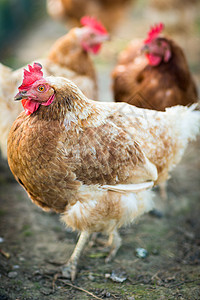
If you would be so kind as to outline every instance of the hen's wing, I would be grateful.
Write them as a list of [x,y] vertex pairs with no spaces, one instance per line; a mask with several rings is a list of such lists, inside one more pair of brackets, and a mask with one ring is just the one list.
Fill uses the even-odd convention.
[[[60,150],[65,157],[66,164],[66,168],[70,167],[71,171],[75,173],[77,179],[86,184],[99,184],[104,185],[141,183],[150,180],[156,180],[157,176],[157,172],[156,168],[148,159],[140,147],[133,135],[115,121],[120,117],[121,113],[118,110],[118,106],[115,105],[115,111],[114,113],[107,103],[107,111],[104,110],[105,103],[93,104],[99,106],[102,110],[98,116],[97,114],[97,119],[102,118],[102,123],[100,120],[99,124],[90,123],[84,124],[82,128],[79,128],[78,132],[75,130],[65,130],[65,137]],[[129,127],[137,127],[136,120],[133,123],[130,119]]]

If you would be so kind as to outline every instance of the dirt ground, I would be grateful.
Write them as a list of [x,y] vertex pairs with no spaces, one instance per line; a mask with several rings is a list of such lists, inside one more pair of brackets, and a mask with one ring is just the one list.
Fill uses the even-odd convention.
[[[65,228],[59,220],[59,216],[53,213],[46,213],[31,203],[25,192],[14,180],[6,162],[0,159],[0,300],[27,300],[106,299],[125,299],[129,300],[140,299],[200,299],[200,173],[200,138],[189,146],[182,161],[172,174],[171,178],[168,183],[168,197],[166,201],[161,200],[159,193],[155,189],[155,199],[156,207],[161,213],[159,217],[149,214],[143,215],[136,224],[120,230],[123,243],[114,261],[105,264],[104,259],[109,250],[98,245],[86,247],[80,261],[78,277],[73,284],[69,281],[59,276],[61,264],[68,259],[77,241],[77,234]],[[184,15],[186,22],[177,15],[166,13],[161,13],[150,5],[151,1],[140,0],[134,5],[114,35],[112,41],[104,46],[101,54],[94,59],[98,72],[101,100],[112,100],[110,73],[115,63],[117,54],[127,43],[133,37],[144,37],[150,24],[160,21],[165,21],[167,31],[181,44],[185,51],[199,88],[200,88],[200,47],[200,16],[197,16],[197,8]],[[44,54],[55,39],[67,31],[64,26],[45,17],[26,32],[24,36],[13,49],[11,57],[4,59],[11,66],[18,67]],[[136,251],[138,247],[146,249],[148,253],[145,258],[137,258]]]

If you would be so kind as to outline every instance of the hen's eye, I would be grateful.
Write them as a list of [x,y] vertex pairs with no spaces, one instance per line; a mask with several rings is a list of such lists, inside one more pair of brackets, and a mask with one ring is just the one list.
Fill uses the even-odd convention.
[[94,32],[93,34],[92,32],[90,35],[91,38],[94,38],[95,36]]
[[39,92],[44,92],[45,90],[45,86],[41,85],[39,86],[37,87],[39,88],[37,88]]

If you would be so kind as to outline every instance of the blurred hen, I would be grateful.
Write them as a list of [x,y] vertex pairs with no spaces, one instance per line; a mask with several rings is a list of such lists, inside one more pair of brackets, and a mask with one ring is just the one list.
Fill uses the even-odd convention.
[[62,20],[66,21],[66,22],[70,21],[74,24],[79,24],[81,17],[87,14],[93,16],[97,17],[106,27],[110,31],[115,29],[116,25],[122,18],[128,6],[134,0],[47,0],[47,10],[50,16],[55,19]]
[[186,105],[197,102],[197,90],[189,69],[185,56],[182,49],[176,42],[169,38],[160,36],[160,34],[163,29],[163,23],[151,28],[145,41],[139,40],[133,40],[127,48],[120,54],[117,65],[112,72],[114,97],[115,101],[122,101],[140,107],[164,111],[166,107],[169,107],[177,105]]
[[[97,90],[97,85],[95,68],[91,59],[89,53],[97,54],[99,51],[103,42],[109,38],[107,31],[101,24],[93,18],[87,17],[83,17],[81,20],[83,27],[71,29],[68,33],[55,42],[46,58],[37,60],[43,65],[45,75],[49,75],[62,76],[72,80],[73,82],[77,84],[83,93],[89,98],[94,99],[98,99]],[[15,71],[1,64],[0,65],[0,146],[3,157],[6,158],[7,146],[7,138],[10,127],[16,118],[22,110],[22,106],[20,105],[13,104],[13,98],[17,91],[17,88],[22,79],[23,69],[21,68]]]
[[149,3],[151,8],[153,8],[152,13],[154,9],[156,13],[159,13],[160,19],[165,20],[163,21],[167,23],[169,30],[170,28],[170,32],[175,32],[179,31],[179,33],[183,34],[192,33],[190,32],[194,29],[195,19],[196,18],[198,18],[199,14],[200,5],[199,0],[167,0],[169,1],[161,0],[150,0]]

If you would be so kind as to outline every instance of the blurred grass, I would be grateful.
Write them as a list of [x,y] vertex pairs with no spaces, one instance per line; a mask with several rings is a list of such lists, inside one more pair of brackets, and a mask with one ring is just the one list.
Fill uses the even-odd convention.
[[41,14],[45,14],[45,0],[40,1],[30,0],[0,0],[0,45],[1,45],[0,49],[0,53],[1,59],[5,56],[7,57],[9,52],[9,47],[15,47],[15,42],[18,37],[22,35],[25,30],[41,17]]

